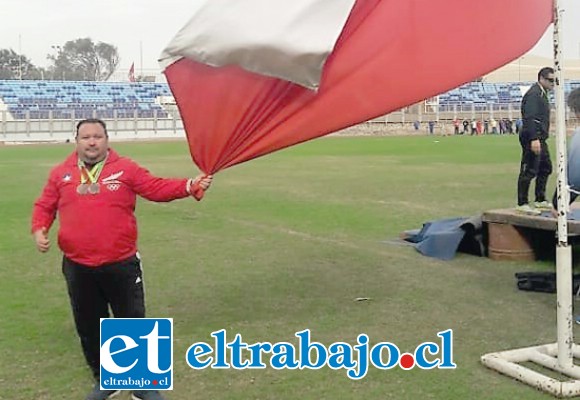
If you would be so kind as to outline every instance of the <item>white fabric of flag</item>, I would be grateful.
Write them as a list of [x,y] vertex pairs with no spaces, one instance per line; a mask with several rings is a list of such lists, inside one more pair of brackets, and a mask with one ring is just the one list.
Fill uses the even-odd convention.
[[163,69],[183,57],[209,65],[218,67],[235,64],[249,71],[290,81],[311,89],[318,89],[324,65],[335,46],[356,0],[204,0],[199,2],[192,18],[176,35],[161,54],[160,63]]

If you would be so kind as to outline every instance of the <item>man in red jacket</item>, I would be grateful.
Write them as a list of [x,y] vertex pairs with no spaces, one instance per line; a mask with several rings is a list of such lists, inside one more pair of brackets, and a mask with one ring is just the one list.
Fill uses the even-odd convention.
[[[108,306],[112,309],[114,316],[120,318],[144,318],[145,310],[141,264],[137,248],[137,225],[134,213],[137,195],[156,202],[166,202],[191,196],[210,187],[213,177],[200,175],[194,179],[168,179],[155,177],[132,160],[120,156],[108,146],[108,136],[105,123],[97,119],[89,119],[78,122],[76,137],[76,151],[63,162],[51,170],[48,181],[34,205],[32,220],[32,232],[39,252],[47,252],[50,247],[48,232],[57,214],[59,219],[58,244],[63,253],[62,266],[67,285],[77,331],[86,360],[98,382],[100,373],[100,318],[109,318]],[[101,390],[97,383],[86,400],[102,400],[110,398],[118,392]],[[156,391],[134,391],[133,400],[162,400],[162,396]]]

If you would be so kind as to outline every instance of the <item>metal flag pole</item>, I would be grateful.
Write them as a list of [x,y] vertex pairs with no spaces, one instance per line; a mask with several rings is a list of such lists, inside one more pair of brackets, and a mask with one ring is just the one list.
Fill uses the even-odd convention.
[[[569,206],[569,187],[567,183],[567,164],[563,68],[562,55],[562,36],[561,27],[563,10],[559,8],[559,0],[553,0],[554,52],[556,114],[557,180],[557,204],[558,208],[556,258],[557,288],[557,342],[543,345],[486,354],[481,357],[482,363],[488,367],[560,398],[580,396],[580,367],[574,364],[574,357],[580,358],[580,346],[573,343],[572,284],[572,255],[568,240],[567,218]],[[536,369],[531,369],[521,364],[529,362],[546,369],[558,372],[568,378],[562,381],[540,372]]]
[[557,206],[558,210],[557,227],[556,267],[557,279],[557,325],[558,363],[561,368],[568,368],[573,366],[573,354],[572,349],[573,345],[572,274],[572,256],[571,247],[568,242],[568,231],[567,216],[569,209],[569,192],[567,166],[564,84],[562,50],[561,19],[562,13],[558,6],[558,0],[554,0],[554,27],[553,40],[555,79],[556,125],[557,173]]

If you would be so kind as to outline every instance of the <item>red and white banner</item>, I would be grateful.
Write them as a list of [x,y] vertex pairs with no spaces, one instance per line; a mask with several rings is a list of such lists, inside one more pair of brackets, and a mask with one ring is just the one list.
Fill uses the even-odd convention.
[[[247,160],[380,116],[438,94],[482,76],[521,56],[535,45],[552,21],[553,0],[356,0],[352,10],[347,2],[341,2],[341,12],[329,11],[329,19],[317,26],[296,18],[309,11],[325,15],[327,5],[338,0],[299,0],[303,13],[291,13],[295,0],[206,0],[205,8],[215,3],[218,8],[202,13],[208,19],[192,19],[198,26],[185,26],[165,50],[162,64],[182,117],[193,159],[204,172],[211,173]],[[204,36],[218,29],[217,41],[224,46],[220,52],[229,57],[223,65],[197,59],[198,52],[208,57],[214,40]],[[301,78],[310,65],[311,58],[317,59],[311,65],[324,65],[317,92],[304,87],[316,87],[315,80]],[[311,54],[307,51],[309,41],[327,44],[326,50]],[[238,30],[232,27],[247,18],[255,25]],[[264,71],[273,66],[280,67],[281,73],[260,72],[264,63]],[[327,59],[319,57],[329,48],[333,49]],[[344,24],[345,10],[351,10]],[[332,38],[338,34],[338,40],[333,44]],[[256,37],[251,46],[249,36]],[[249,68],[248,63],[260,68]],[[234,62],[238,56],[243,62]],[[190,30],[197,32],[190,37]]]

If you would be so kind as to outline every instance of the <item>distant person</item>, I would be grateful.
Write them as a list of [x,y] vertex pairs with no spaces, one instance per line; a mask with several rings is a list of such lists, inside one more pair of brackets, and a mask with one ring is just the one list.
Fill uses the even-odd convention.
[[511,134],[515,133],[513,131],[513,121],[510,119],[506,119],[506,127],[507,133]]
[[454,133],[455,135],[459,135],[460,133],[460,122],[458,118],[454,118],[453,123],[454,129]]
[[[554,88],[554,69],[550,67],[543,67],[538,74],[538,81],[527,91],[522,100],[521,109],[523,124],[519,137],[522,152],[520,170],[517,187],[517,211],[525,214],[538,215],[544,210],[551,210],[551,204],[546,201],[545,192],[548,178],[552,171],[552,166],[547,141],[549,135],[550,121],[550,107],[548,97],[548,91]],[[528,199],[529,189],[531,182],[535,177],[535,200],[534,207],[530,206]]]
[[463,134],[467,134],[468,133],[468,129],[470,124],[468,120],[463,120],[462,124],[463,126]]
[[420,128],[420,123],[417,119],[413,124],[415,131],[418,131]]
[[523,124],[523,120],[520,118],[518,118],[515,123],[516,127],[516,134],[520,134]]
[[[570,194],[569,203],[572,204],[578,196],[576,192],[580,191],[580,127],[577,128],[572,137],[568,150],[568,159],[567,166],[568,184],[571,190]],[[571,111],[575,113],[576,117],[580,119],[580,88],[577,88],[569,94],[567,103]],[[557,189],[553,196],[553,205],[554,211],[557,210]]]
[[[62,270],[66,282],[76,328],[86,361],[97,383],[88,395],[85,400],[104,400],[116,395],[117,391],[100,389],[100,318],[109,318],[109,306],[116,318],[145,318],[145,306],[141,258],[137,250],[137,222],[134,213],[137,195],[156,202],[166,202],[192,196],[196,188],[207,190],[211,184],[212,176],[199,176],[195,179],[170,179],[156,177],[133,161],[117,154],[108,144],[108,135],[105,123],[97,118],[79,121],[77,126],[75,151],[63,162],[52,169],[41,195],[34,204],[32,219],[32,231],[37,249],[43,253],[48,251],[51,244],[48,237],[48,233],[57,215],[59,220],[58,244],[63,253]],[[164,400],[158,391],[135,390],[131,395],[134,400]]]
[[431,136],[434,132],[435,122],[431,120],[428,122],[429,134],[431,134]]
[[500,134],[502,134],[502,135],[506,133],[506,128],[505,119],[500,119],[499,124],[500,130]]
[[497,127],[497,121],[492,117],[490,121],[492,129],[492,134],[498,134]]

